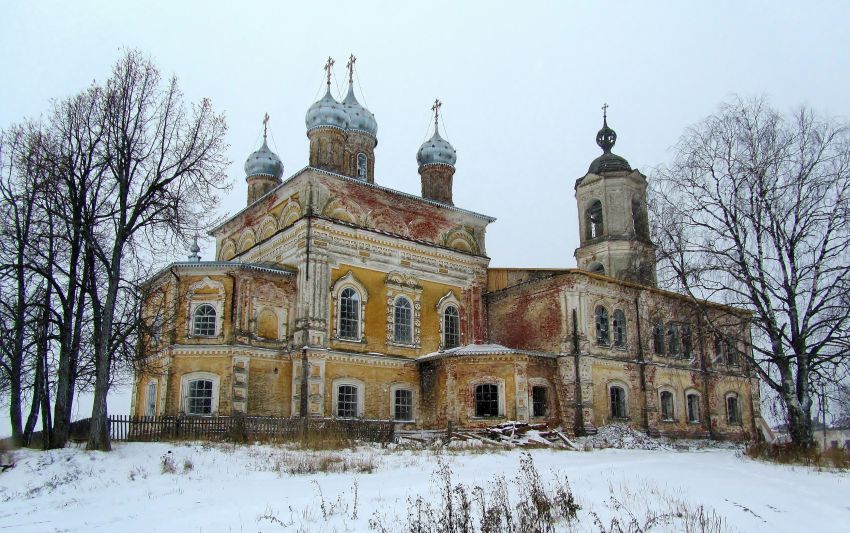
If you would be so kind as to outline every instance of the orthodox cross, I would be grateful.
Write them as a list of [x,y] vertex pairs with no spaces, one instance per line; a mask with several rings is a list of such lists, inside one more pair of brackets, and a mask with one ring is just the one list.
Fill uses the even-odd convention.
[[266,141],[267,137],[267,129],[268,123],[270,118],[268,113],[265,113],[263,121],[264,133],[264,142]]
[[346,67],[349,72],[349,84],[353,84],[353,72],[355,63],[357,59],[352,53],[346,65]]
[[335,63],[335,61],[330,57],[329,57],[324,67],[326,74],[328,90],[330,89],[331,81],[331,72],[332,68]]
[[438,126],[439,115],[439,111],[442,105],[442,103],[439,99],[435,99],[435,101],[431,109],[434,113],[435,128],[439,127]]
[[607,103],[604,103],[601,109],[603,110],[603,120],[606,121],[607,119],[607,108],[609,107]]

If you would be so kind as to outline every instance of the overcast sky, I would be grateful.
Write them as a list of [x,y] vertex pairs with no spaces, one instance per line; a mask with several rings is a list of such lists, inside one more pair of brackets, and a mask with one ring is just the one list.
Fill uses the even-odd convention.
[[[260,145],[263,113],[270,113],[271,145],[284,162],[286,177],[308,164],[308,146],[303,118],[307,109],[321,94],[325,58],[335,57],[340,99],[346,89],[345,61],[350,53],[357,55],[358,98],[377,116],[376,183],[420,195],[415,153],[429,131],[432,100],[441,98],[445,135],[458,151],[454,204],[498,218],[488,229],[487,246],[492,266],[573,267],[578,235],[573,185],[600,151],[595,142],[603,103],[609,103],[609,123],[619,134],[615,151],[651,178],[652,167],[671,159],[670,148],[688,125],[701,120],[732,94],[765,95],[783,112],[805,103],[832,117],[850,117],[850,31],[850,2],[616,2],[413,2],[274,2],[152,1],[57,2],[4,0],[0,6],[0,128],[45,112],[51,99],[71,95],[95,80],[103,81],[123,48],[136,48],[150,55],[166,75],[176,74],[188,102],[210,97],[216,109],[226,112],[233,190],[222,203],[222,215],[245,207],[244,159]],[[201,243],[204,260],[214,257],[213,242]],[[113,413],[127,408],[112,404]]]

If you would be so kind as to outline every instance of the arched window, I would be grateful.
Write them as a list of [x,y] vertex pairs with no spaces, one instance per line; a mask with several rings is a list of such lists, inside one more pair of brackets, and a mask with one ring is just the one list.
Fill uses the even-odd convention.
[[595,311],[595,319],[597,343],[601,345],[609,345],[609,319],[607,310],[602,306],[598,306]]
[[404,297],[400,297],[396,299],[394,306],[394,341],[398,343],[412,344],[412,306],[410,300]]
[[360,340],[360,297],[356,290],[350,287],[346,287],[340,294],[339,309],[339,337],[343,339],[354,340]]
[[620,386],[615,385],[610,387],[609,394],[610,392],[610,409],[611,417],[617,419],[623,419],[627,417],[626,400],[626,396],[624,388]]
[[214,336],[216,332],[216,310],[212,305],[206,304],[201,304],[195,310],[193,316],[193,335],[198,336]]
[[605,267],[599,262],[594,262],[589,265],[588,266],[588,271],[589,271],[596,274],[605,275]]
[[688,358],[692,356],[692,339],[690,326],[687,324],[682,324],[681,330],[682,346],[682,355]]
[[626,319],[623,311],[619,309],[616,309],[613,314],[612,326],[614,339],[614,347],[624,348],[626,345]]
[[671,322],[667,323],[667,353],[669,357],[674,357],[679,356],[681,352],[680,345],[680,333],[678,324]]
[[187,401],[187,413],[191,415],[212,415],[213,391],[214,384],[212,380],[204,379],[196,379],[188,382]]
[[641,201],[636,196],[631,202],[633,225],[636,238],[649,240],[648,219],[646,211]]
[[686,396],[687,414],[689,423],[700,423],[700,398],[698,394],[694,393],[688,393]]
[[653,346],[655,354],[664,355],[665,351],[664,327],[662,322],[659,321],[654,323],[652,332],[653,338]]
[[737,394],[729,394],[726,398],[726,407],[727,423],[731,425],[736,425],[741,424],[741,416]]
[[365,153],[357,153],[357,179],[363,180],[367,180],[368,162],[367,157]]
[[458,309],[454,305],[450,305],[445,308],[443,315],[443,345],[444,349],[456,348],[460,343],[460,321]]
[[662,421],[673,421],[675,413],[674,412],[674,399],[673,394],[669,391],[663,391],[660,393],[661,415]]
[[475,388],[475,417],[495,417],[499,416],[499,398],[498,385],[493,383],[479,384]]
[[597,200],[593,200],[587,209],[586,214],[587,239],[594,239],[600,237],[603,232],[603,214],[601,201]]

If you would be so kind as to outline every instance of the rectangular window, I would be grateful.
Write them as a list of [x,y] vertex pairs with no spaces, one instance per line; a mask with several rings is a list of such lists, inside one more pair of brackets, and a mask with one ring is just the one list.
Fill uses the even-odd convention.
[[660,393],[661,405],[661,413],[663,421],[672,421],[674,417],[673,394],[668,391],[664,391]]
[[187,402],[187,410],[190,415],[208,415],[212,413],[213,382],[209,380],[195,380],[189,382],[189,388]]
[[157,382],[150,382],[148,385],[146,395],[146,403],[145,416],[155,416],[156,412],[156,404]]
[[411,390],[401,389],[394,390],[394,419],[407,421],[414,419],[413,412],[413,394]]
[[547,389],[543,386],[536,386],[532,388],[532,417],[542,417],[546,416],[548,407],[547,402]]
[[356,418],[358,415],[358,390],[356,386],[350,385],[342,385],[338,387],[337,408],[337,416],[341,418]]
[[475,390],[475,416],[480,417],[495,417],[499,416],[498,388],[497,384],[483,384],[477,386]]

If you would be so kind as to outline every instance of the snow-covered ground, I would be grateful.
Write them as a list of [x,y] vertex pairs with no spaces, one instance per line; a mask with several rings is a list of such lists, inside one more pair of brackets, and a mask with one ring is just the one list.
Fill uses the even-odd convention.
[[[159,443],[117,443],[111,453],[86,452],[75,448],[45,452],[16,450],[16,466],[0,475],[0,531],[182,531],[205,532],[230,531],[370,531],[370,521],[378,520],[390,530],[403,530],[409,505],[418,495],[435,502],[440,498],[434,472],[443,463],[452,470],[452,482],[485,487],[502,474],[512,487],[524,452],[520,450],[479,453],[475,450],[443,451],[361,447],[354,450],[306,452],[263,445],[247,446]],[[642,522],[648,510],[666,510],[674,500],[692,511],[701,505],[722,519],[728,531],[848,531],[850,527],[850,474],[772,465],[750,460],[733,449],[674,450],[598,450],[589,452],[537,449],[529,452],[543,480],[548,483],[555,472],[566,475],[581,508],[574,531],[595,531],[592,512],[608,527],[613,517],[628,518],[630,512]],[[320,465],[345,472],[301,474]],[[678,529],[662,525],[652,531]]]

